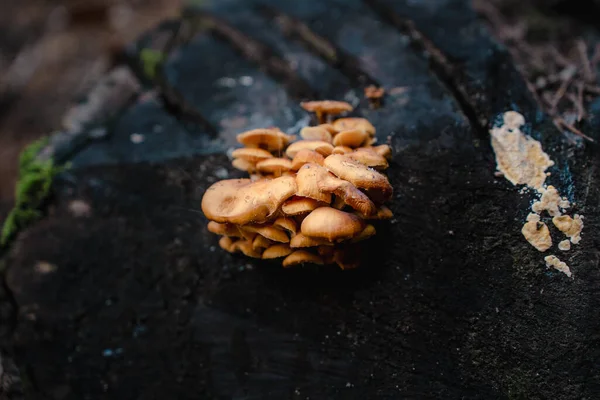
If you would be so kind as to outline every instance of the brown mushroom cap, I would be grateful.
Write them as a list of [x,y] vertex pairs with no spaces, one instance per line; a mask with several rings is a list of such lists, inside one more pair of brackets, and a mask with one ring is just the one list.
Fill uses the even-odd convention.
[[365,240],[371,237],[376,234],[376,230],[374,226],[370,224],[369,223],[358,235],[351,239],[352,244],[353,243]]
[[352,152],[347,154],[347,156],[355,160],[368,167],[371,167],[377,169],[385,169],[389,166],[388,162],[384,156],[380,154],[372,148],[365,147],[361,147]]
[[279,217],[273,222],[273,226],[284,230],[288,232],[290,237],[296,236],[297,232],[297,226],[295,221],[291,218],[283,217]]
[[365,190],[371,199],[376,202],[382,203],[390,199],[393,194],[393,189],[386,177],[373,169],[366,166],[346,155],[336,154],[328,156],[325,160],[325,167],[338,177],[352,183],[357,187]]
[[259,172],[264,173],[279,175],[286,171],[290,170],[292,166],[292,162],[288,159],[284,158],[270,158],[259,162],[256,164],[256,168]]
[[353,149],[347,146],[337,146],[333,148],[332,154],[345,154],[353,152]]
[[237,226],[233,224],[221,224],[214,221],[209,221],[207,227],[209,232],[214,233],[219,235],[235,237],[243,237],[239,230]]
[[282,263],[283,267],[289,267],[301,264],[308,263],[323,265],[323,260],[320,256],[305,250],[296,250],[285,258]]
[[373,214],[368,216],[360,214],[357,214],[359,217],[370,220],[387,220],[393,218],[393,212],[387,206],[383,205],[377,209],[376,213]]
[[384,157],[388,160],[390,160],[392,155],[392,152],[390,146],[386,144],[382,144],[384,145],[374,146],[373,149],[375,151],[380,155]]
[[305,164],[310,163],[314,163],[319,165],[323,165],[324,161],[324,157],[320,154],[312,150],[306,149],[302,149],[296,153],[292,161],[291,166],[291,170],[297,171],[299,169]]
[[236,224],[259,223],[264,222],[278,210],[285,200],[294,195],[297,190],[296,179],[290,175],[269,180],[259,181],[252,181],[248,179],[230,179],[217,182],[207,189],[203,197],[201,207],[203,212],[208,219],[222,223],[228,222]]
[[355,215],[348,213],[329,207],[320,207],[311,212],[303,221],[301,225],[301,233],[306,236],[313,238],[318,238],[325,239],[331,242],[337,242],[357,236],[364,229],[365,225],[363,221]]
[[306,164],[297,172],[296,180],[298,189],[296,195],[309,198],[329,204],[331,201],[331,192],[325,192],[318,186],[324,175],[323,171],[325,171],[325,176],[328,175],[327,171],[322,167],[315,164]]
[[277,242],[284,243],[288,243],[290,240],[287,234],[282,230],[277,228],[270,225],[243,225],[239,227],[240,231],[245,232],[253,232],[258,234],[272,241]]
[[377,87],[373,85],[370,85],[364,89],[365,96],[370,99],[379,99],[383,97],[385,93],[385,89],[382,87]]
[[229,236],[224,236],[219,239],[219,246],[224,250],[230,252],[234,252],[234,249],[233,251],[232,246],[234,242]]
[[252,248],[257,251],[261,249],[265,249],[271,246],[272,242],[268,239],[261,235],[256,235],[256,236],[252,242]]
[[333,127],[333,125],[328,123],[325,123],[317,125],[317,127],[324,129],[331,134],[332,138],[338,131]]
[[270,151],[281,151],[287,146],[290,141],[294,140],[294,135],[287,135],[275,127],[269,129],[256,129],[244,132],[237,135],[237,141],[247,147],[254,148],[261,148]]
[[359,129],[363,130],[369,134],[370,136],[374,136],[376,129],[367,119],[363,118],[352,118],[342,118],[335,120],[332,124],[335,129],[340,132],[346,130],[355,129]]
[[250,162],[244,159],[238,158],[239,159],[234,159],[232,162],[232,166],[237,169],[243,171],[251,173],[255,171],[256,167],[255,163]]
[[346,146],[352,148],[356,148],[361,146],[365,141],[368,137],[368,133],[364,130],[354,128],[356,129],[350,129],[339,132],[333,139],[333,146]]
[[273,155],[269,152],[265,150],[257,148],[239,148],[232,151],[232,156],[236,159],[242,159],[252,163],[256,163],[269,158],[273,158]]
[[376,207],[370,199],[350,182],[338,178],[334,176],[325,168],[315,164],[306,164],[298,171],[297,178],[298,187],[302,186],[306,193],[332,193],[339,197],[343,198],[344,202],[356,210],[365,215],[370,215],[376,212]]
[[300,134],[301,137],[306,140],[317,140],[324,141],[328,143],[332,143],[332,136],[330,132],[324,128],[319,126],[308,126],[301,129]]
[[330,242],[325,239],[313,238],[306,236],[301,233],[297,233],[291,240],[289,244],[291,248],[301,248],[321,246],[333,246],[335,243]]
[[333,146],[329,143],[319,140],[300,140],[291,144],[286,150],[286,154],[289,158],[293,159],[298,152],[303,149],[313,150],[322,155],[327,156],[331,154],[333,150]]
[[293,251],[288,244],[275,244],[265,249],[262,255],[262,259],[272,259],[277,258],[284,257],[288,255]]
[[303,102],[300,104],[303,109],[309,112],[319,112],[331,115],[336,115],[345,112],[349,112],[353,110],[353,106],[346,102],[340,101],[324,100],[322,101],[313,101]]
[[282,207],[282,211],[285,215],[292,216],[300,215],[308,213],[319,207],[327,205],[323,203],[309,198],[294,196],[283,203]]
[[252,258],[262,258],[262,256],[258,251],[253,248],[252,243],[252,242],[244,240],[238,240],[231,245],[231,249],[234,251],[240,251],[245,255]]

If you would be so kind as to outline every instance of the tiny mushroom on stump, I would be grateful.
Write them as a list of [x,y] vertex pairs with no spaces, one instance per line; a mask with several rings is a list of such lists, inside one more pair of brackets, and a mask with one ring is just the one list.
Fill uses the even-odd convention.
[[301,107],[305,110],[309,112],[314,112],[316,115],[318,120],[320,124],[326,123],[327,117],[341,114],[345,112],[350,112],[353,110],[353,106],[346,102],[338,101],[325,100],[323,101],[310,101],[301,103]]
[[385,89],[381,87],[377,87],[373,85],[370,85],[364,89],[365,98],[366,96],[370,101],[371,105],[373,108],[377,108],[381,106],[381,100],[383,97],[385,93]]
[[366,240],[377,235],[378,225],[393,217],[391,210],[384,203],[392,199],[393,189],[383,171],[389,167],[391,148],[387,145],[374,146],[376,129],[367,119],[350,117],[333,118],[353,109],[349,103],[338,101],[313,101],[300,104],[305,110],[316,113],[320,124],[301,128],[299,140],[275,127],[250,130],[237,135],[238,142],[245,146],[232,151],[232,166],[249,174],[249,179],[229,179],[216,182],[205,191],[201,204],[202,212],[209,220],[207,231],[220,236],[219,245],[225,251],[259,259],[281,259],[283,267],[305,264],[336,264],[342,269],[356,268],[360,262],[360,254]]

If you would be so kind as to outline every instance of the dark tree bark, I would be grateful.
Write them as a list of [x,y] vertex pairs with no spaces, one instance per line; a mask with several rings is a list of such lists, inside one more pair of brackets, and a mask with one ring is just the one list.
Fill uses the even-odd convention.
[[[28,375],[34,398],[87,399],[181,399],[552,398],[563,399],[596,398],[599,390],[600,339],[598,318],[600,273],[598,147],[592,143],[573,148],[540,112],[504,48],[496,43],[465,1],[394,1],[390,0],[293,2],[226,0],[200,12],[187,12],[158,77],[163,96],[144,94],[122,111],[105,139],[92,143],[73,157],[73,169],[58,177],[47,217],[19,235],[7,258],[6,284],[18,309],[13,335],[17,362]],[[224,176],[237,176],[224,153],[242,130],[274,125],[293,132],[308,118],[298,105],[302,99],[344,99],[357,103],[356,114],[372,120],[381,143],[389,139],[395,155],[388,174],[395,189],[393,222],[377,235],[359,271],[342,271],[332,267],[282,268],[221,252],[198,207],[205,188]],[[525,114],[531,133],[557,161],[549,181],[576,203],[576,210],[586,216],[583,243],[564,255],[575,274],[574,280],[544,266],[543,258],[519,233],[532,197],[494,175],[495,162],[487,130],[492,119],[511,108]],[[370,83],[388,89],[382,109],[370,109],[362,91]],[[131,55],[156,44],[172,27],[168,23],[130,47]],[[599,141],[598,107],[594,108],[586,132]]]

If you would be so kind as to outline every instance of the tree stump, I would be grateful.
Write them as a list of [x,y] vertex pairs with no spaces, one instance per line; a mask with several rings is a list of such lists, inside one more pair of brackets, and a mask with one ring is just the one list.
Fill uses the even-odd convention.
[[[10,321],[16,359],[33,398],[72,399],[178,399],[561,398],[595,398],[600,390],[599,260],[600,158],[597,144],[570,145],[538,108],[504,48],[494,41],[467,1],[332,0],[313,2],[222,0],[202,9],[188,9],[180,21],[168,21],[127,49],[133,61],[149,48],[165,60],[142,79],[142,93],[118,109],[110,121],[81,127],[76,145],[64,153],[74,166],[57,178],[46,218],[20,233],[6,258],[6,286],[16,308]],[[225,153],[236,144],[234,135],[247,129],[275,126],[294,133],[310,121],[298,104],[302,99],[343,99],[356,105],[355,115],[367,117],[376,126],[380,143],[389,142],[395,154],[388,173],[396,193],[391,207],[396,218],[377,236],[361,269],[343,272],[335,267],[282,268],[222,252],[198,208],[204,190],[218,179],[236,176]],[[525,241],[520,232],[533,196],[494,176],[496,165],[487,130],[498,114],[515,109],[525,116],[531,132],[556,162],[547,181],[565,193],[585,219],[583,243],[561,256],[570,263],[575,279],[545,267],[542,255]],[[387,88],[382,108],[371,108],[362,91],[371,84]],[[598,107],[591,107],[588,134],[599,141]]]

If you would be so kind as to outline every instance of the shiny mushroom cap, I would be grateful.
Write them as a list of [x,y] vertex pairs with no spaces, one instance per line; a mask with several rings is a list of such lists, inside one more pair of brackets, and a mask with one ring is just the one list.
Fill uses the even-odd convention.
[[333,146],[329,143],[319,140],[301,140],[291,144],[286,150],[286,154],[289,158],[293,159],[298,152],[304,149],[312,150],[324,156],[327,156],[331,154],[333,150]]
[[292,161],[291,166],[291,170],[296,171],[301,168],[304,164],[311,163],[322,165],[324,164],[324,157],[320,154],[315,151],[308,149],[302,149],[296,153]]
[[244,132],[237,135],[237,141],[247,147],[264,149],[270,151],[281,151],[294,139],[294,135],[287,135],[278,129],[276,128],[271,128],[267,129],[256,129]]
[[275,174],[276,176],[280,176],[283,173],[290,170],[292,166],[292,162],[288,159],[284,158],[269,158],[264,160],[257,163],[256,168],[260,173],[267,174]]
[[217,182],[207,189],[202,200],[201,207],[204,214],[208,219],[222,223],[231,223],[243,225],[250,223],[263,223],[276,212],[286,200],[295,194],[297,187],[295,177],[285,176],[270,180],[252,181],[248,179],[230,179]]
[[277,242],[284,243],[288,243],[290,239],[286,233],[282,230],[273,226],[269,225],[258,225],[253,224],[249,225],[244,225],[239,227],[240,231],[247,232],[256,233],[272,241]]
[[285,258],[282,263],[283,267],[289,267],[301,264],[310,263],[314,264],[323,265],[324,263],[322,257],[305,250],[296,250]]
[[353,128],[355,129],[350,129],[339,132],[333,139],[333,146],[346,146],[352,148],[356,148],[361,146],[369,137],[368,133],[365,130]]
[[297,173],[296,179],[298,190],[296,194],[299,196],[305,197],[329,204],[332,199],[331,192],[322,191],[319,186],[322,181],[328,178],[328,173],[326,169],[316,164],[305,164]]
[[275,244],[265,249],[262,255],[262,259],[270,259],[279,258],[287,256],[292,253],[293,249],[292,250],[288,244]]
[[324,141],[328,143],[332,143],[332,134],[326,129],[320,126],[308,126],[301,129],[300,134],[301,138],[307,140],[317,140]]
[[357,187],[365,190],[371,199],[378,203],[382,203],[390,199],[393,194],[393,189],[388,180],[387,177],[351,158],[347,155],[335,154],[327,157],[324,164],[326,168],[338,177],[352,183]]
[[273,155],[269,152],[265,150],[257,148],[240,148],[232,151],[232,157],[235,159],[242,159],[252,163],[256,163],[269,158],[273,158]]
[[[331,174],[327,169],[316,164],[306,164],[299,170],[296,178],[299,190],[301,186],[305,193],[309,193],[313,196],[324,196],[323,193],[328,194],[334,194],[342,199],[347,204],[364,215],[370,215],[376,212],[376,207],[366,194],[362,192],[350,182],[338,178]],[[326,203],[331,202],[330,197]]]
[[372,148],[366,147],[361,147],[352,152],[347,154],[347,156],[355,160],[368,167],[371,167],[380,170],[386,169],[389,165],[387,159]]
[[317,208],[327,204],[312,199],[298,196],[294,196],[283,203],[282,207],[282,211],[285,215],[292,216],[307,214]]
[[325,239],[331,242],[339,242],[356,236],[365,229],[365,224],[360,218],[355,215],[348,213],[329,207],[320,207],[311,212],[303,221],[301,225],[301,234],[312,238]]
[[331,115],[336,115],[340,114],[344,112],[349,112],[353,110],[353,106],[346,102],[340,101],[325,100],[321,101],[310,101],[301,103],[301,107],[305,110],[309,112],[319,112]]
[[332,123],[333,127],[339,132],[346,130],[355,129],[359,129],[363,130],[369,134],[369,136],[374,136],[376,129],[367,119],[363,118],[356,118],[352,117],[350,118],[342,118],[338,119]]

